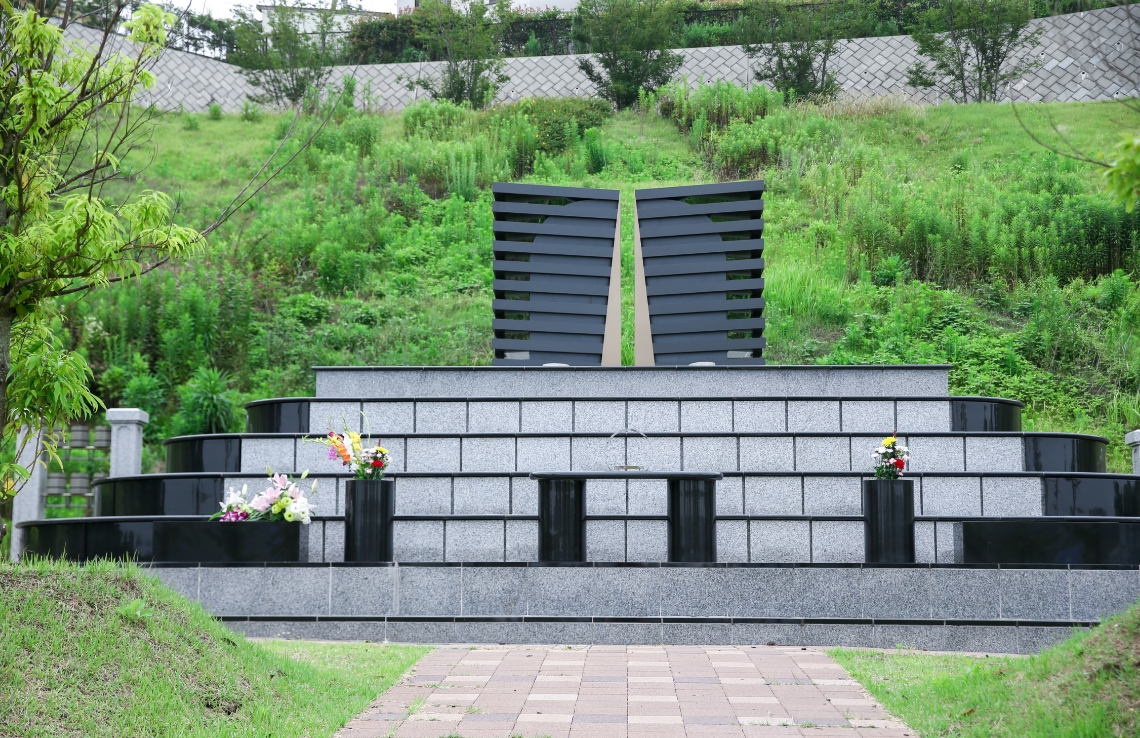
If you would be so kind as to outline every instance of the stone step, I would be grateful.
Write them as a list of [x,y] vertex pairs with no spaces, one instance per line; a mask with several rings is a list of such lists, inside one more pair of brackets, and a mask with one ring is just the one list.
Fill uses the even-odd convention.
[[[453,473],[470,472],[592,471],[611,470],[617,466],[639,466],[653,471],[836,472],[873,470],[872,451],[883,441],[880,433],[731,433],[659,433],[617,436],[600,433],[389,434],[379,440],[390,452],[392,471]],[[910,472],[1104,471],[1106,439],[1078,434],[1023,433],[927,433],[902,435],[899,440],[911,449]],[[210,436],[190,436],[167,439],[167,470],[177,472],[218,471],[262,472],[268,467],[280,472],[343,472],[343,467],[316,438],[298,434],[221,434]]]
[[456,397],[743,397],[751,396],[856,397],[948,396],[948,365],[832,366],[801,366],[523,367],[316,367],[316,398],[365,397],[403,398]]

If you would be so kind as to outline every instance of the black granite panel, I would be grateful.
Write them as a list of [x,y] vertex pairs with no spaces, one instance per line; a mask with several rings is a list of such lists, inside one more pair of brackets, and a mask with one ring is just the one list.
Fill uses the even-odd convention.
[[1104,521],[1080,521],[1042,518],[1038,519],[962,521],[964,562],[968,564],[1060,564],[1083,565],[1140,565],[1140,522]]

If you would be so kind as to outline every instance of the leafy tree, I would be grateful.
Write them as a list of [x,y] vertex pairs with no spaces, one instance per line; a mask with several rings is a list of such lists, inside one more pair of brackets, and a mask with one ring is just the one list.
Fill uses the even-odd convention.
[[1031,8],[1019,0],[940,0],[922,16],[922,29],[911,34],[924,58],[908,70],[908,84],[921,88],[935,88],[958,103],[998,101],[1008,84],[1037,68],[1040,63],[1028,56],[1018,57],[1019,53],[1033,48],[1038,42],[1044,29],[1029,30],[1028,25],[1033,16]]
[[350,29],[345,43],[344,56],[349,63],[374,64],[428,61],[430,56],[416,37],[415,12],[400,14],[394,17],[374,16],[363,16],[354,23]]
[[[90,370],[83,358],[62,348],[53,325],[53,298],[76,294],[144,274],[175,255],[186,253],[202,242],[200,234],[172,223],[173,203],[165,194],[146,190],[130,201],[112,207],[101,198],[102,186],[118,175],[120,158],[146,138],[156,112],[139,110],[131,104],[137,92],[154,85],[154,76],[145,68],[164,46],[171,16],[152,4],[139,7],[124,25],[134,46],[129,53],[107,51],[115,22],[108,23],[100,47],[64,42],[63,30],[70,21],[67,10],[39,1],[0,5],[0,64],[6,71],[0,82],[0,401],[4,445],[11,447],[21,424],[39,429],[92,413],[100,403],[87,387]],[[0,463],[1,495],[12,492],[29,471],[11,462]],[[123,16],[125,1],[107,10],[113,21]],[[53,13],[62,16],[57,26],[48,22]]]
[[745,34],[752,42],[743,46],[749,57],[760,60],[754,72],[756,79],[771,83],[779,92],[791,92],[800,97],[832,98],[840,91],[834,72],[829,65],[836,51],[837,40],[843,36],[844,25],[829,3],[811,7],[790,6],[776,0],[760,0],[750,5],[743,25]]
[[250,97],[257,103],[298,106],[310,90],[322,88],[332,72],[331,66],[339,60],[339,44],[335,37],[336,1],[328,8],[312,8],[277,1],[267,9],[269,30],[265,30],[262,23],[249,8],[236,8],[235,50],[226,57],[228,61],[241,67],[241,72],[252,85],[261,89],[263,93]]
[[1140,200],[1140,136],[1127,136],[1118,149],[1118,158],[1108,166],[1105,172],[1106,183],[1111,194],[1124,204],[1129,212],[1133,211]]
[[445,63],[438,78],[422,77],[407,81],[408,88],[421,87],[434,99],[448,100],[457,104],[466,103],[477,109],[487,107],[493,99],[495,91],[510,78],[502,73],[504,63],[498,37],[496,19],[482,3],[466,0],[453,4],[445,0],[425,0],[414,14],[417,39],[433,57]]
[[199,366],[191,380],[178,389],[182,407],[174,421],[179,434],[222,433],[235,431],[239,419],[236,393],[228,388],[231,380],[227,374],[213,367]]
[[574,33],[574,41],[593,55],[593,59],[583,57],[578,60],[579,69],[597,86],[600,95],[619,108],[629,107],[636,103],[640,88],[652,92],[669,81],[683,63],[683,56],[670,50],[675,45],[680,14],[676,5],[668,0],[583,0],[579,6]]

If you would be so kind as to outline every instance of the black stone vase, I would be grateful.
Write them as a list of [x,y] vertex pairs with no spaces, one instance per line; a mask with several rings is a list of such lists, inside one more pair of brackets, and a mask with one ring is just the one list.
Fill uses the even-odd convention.
[[540,479],[539,484],[539,560],[543,562],[585,562],[585,479]]
[[715,523],[716,515],[715,490],[716,484],[715,479],[668,479],[668,562],[699,563],[716,562],[717,558]]
[[393,560],[394,483],[390,480],[354,480],[347,481],[345,499],[345,562],[388,562]]
[[865,537],[865,563],[893,564],[914,563],[915,558],[914,496],[913,479],[864,479],[862,489]]

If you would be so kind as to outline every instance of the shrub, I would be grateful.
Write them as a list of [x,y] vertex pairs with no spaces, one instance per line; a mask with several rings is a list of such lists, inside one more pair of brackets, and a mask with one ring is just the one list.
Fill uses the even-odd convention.
[[240,119],[245,122],[254,123],[259,123],[263,115],[260,106],[256,103],[250,100],[243,101],[240,113]]
[[438,140],[447,140],[456,136],[458,132],[471,124],[475,116],[471,108],[459,105],[447,100],[419,102],[405,108],[401,116],[406,136],[416,136]]
[[191,380],[178,389],[182,407],[175,419],[175,426],[179,434],[211,434],[238,431],[237,425],[240,419],[238,411],[236,394],[229,388],[230,377],[214,367],[201,366],[195,372]]
[[[593,98],[527,98],[514,103],[501,106],[491,111],[489,123],[493,126],[505,118],[515,115],[516,111],[526,116],[535,129],[537,150],[547,154],[556,154],[577,145],[577,139],[586,128],[599,127],[613,114],[613,107],[604,100]],[[573,122],[572,131],[568,126]]]
[[208,116],[211,121],[218,121],[222,119],[223,115],[222,107],[217,102],[210,102],[208,109]]

